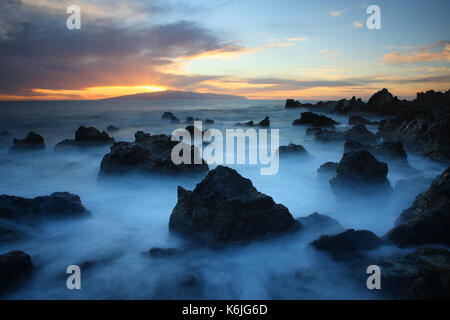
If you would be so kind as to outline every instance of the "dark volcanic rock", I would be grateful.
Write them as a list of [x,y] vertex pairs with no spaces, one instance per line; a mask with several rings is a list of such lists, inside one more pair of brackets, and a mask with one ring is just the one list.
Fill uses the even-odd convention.
[[234,170],[223,166],[219,166],[210,172],[191,192],[178,186],[178,201],[170,216],[169,229],[187,235],[192,236],[210,244],[225,244],[233,242],[245,242],[284,232],[299,225],[293,218],[285,206],[275,203],[272,198],[257,191],[252,184],[250,180],[242,177]]
[[289,155],[293,154],[298,155],[309,156],[309,154],[306,150],[302,145],[299,145],[291,143],[287,146],[280,146],[278,150],[280,156],[281,155]]
[[0,255],[0,293],[11,289],[32,272],[33,266],[31,259],[29,255],[21,251],[12,251],[5,254]]
[[357,115],[353,115],[349,117],[348,125],[379,125],[380,123],[381,122],[371,121],[366,119],[360,116]]
[[450,253],[447,249],[431,248],[421,248],[411,253],[383,258],[376,264],[381,267],[382,273],[382,285],[383,291],[388,293],[392,298],[401,299],[429,299],[433,300],[440,299],[446,300],[450,299]]
[[214,124],[214,120],[209,119],[205,119],[203,123],[206,124]]
[[407,156],[405,151],[401,142],[384,142],[378,145],[377,145],[375,149],[375,153],[379,156],[384,159],[399,160],[406,160]]
[[357,151],[366,150],[364,151],[374,152],[374,147],[369,145],[364,144],[358,141],[352,140],[347,140],[344,145],[344,153],[352,152]]
[[31,199],[13,196],[3,195],[0,196],[0,218],[18,222],[30,222],[37,219],[41,219],[49,217],[56,218],[81,217],[90,216],[90,213],[82,204],[79,196],[66,192],[57,192],[47,196],[42,196]]
[[310,125],[314,127],[320,127],[333,126],[339,123],[328,117],[323,115],[317,114],[310,112],[303,112],[301,115],[300,119],[298,119],[294,120],[293,125]]
[[362,143],[371,145],[376,143],[376,136],[366,128],[366,126],[362,124],[359,124],[350,129],[345,132],[345,137],[348,141],[349,140],[357,141]]
[[306,231],[319,232],[322,234],[334,234],[344,232],[345,228],[337,221],[329,216],[320,214],[315,212],[310,215],[305,217],[301,217],[297,219],[301,224]]
[[105,131],[100,132],[99,130],[93,127],[88,127],[80,126],[75,133],[75,140],[69,139],[64,140],[59,143],[55,146],[55,151],[67,150],[67,148],[75,147],[79,148],[100,146],[103,145],[109,145],[114,143],[114,138],[110,137]]
[[428,92],[424,94],[418,93],[416,100],[403,104],[395,118],[382,121],[377,136],[384,138],[385,141],[400,141],[408,149],[439,161],[450,161],[450,90],[444,94],[442,93]]
[[369,100],[367,104],[369,113],[371,112],[382,115],[391,115],[395,114],[398,107],[400,103],[398,99],[391,94],[388,90],[384,88],[373,95]]
[[302,103],[297,100],[291,99],[287,99],[285,104],[285,108],[296,108],[303,107],[308,108],[313,106],[312,104],[308,103]]
[[173,113],[171,112],[164,112],[162,116],[163,119],[173,119],[171,118],[175,117]]
[[337,191],[341,188],[355,188],[359,191],[366,192],[367,188],[376,190],[379,186],[383,189],[391,190],[391,187],[387,179],[388,167],[386,163],[378,161],[370,152],[362,150],[364,151],[358,151],[345,153],[338,166],[336,171],[337,173],[336,177],[329,181],[334,191]]
[[354,259],[362,258],[366,252],[378,248],[383,243],[376,235],[369,231],[365,230],[358,230],[350,229],[340,234],[330,236],[324,235],[311,243],[312,246],[321,251],[325,251],[335,260],[345,260],[350,261]]
[[119,128],[113,125],[109,125],[106,130],[106,131],[111,133],[116,132],[120,130]]
[[16,139],[16,137],[13,141],[14,145],[10,148],[10,151],[19,151],[40,150],[45,149],[44,138],[40,135],[32,131],[33,132],[29,132],[25,139]]
[[198,157],[195,147],[191,146],[191,164],[186,164],[182,163],[177,165],[172,162],[171,155],[172,150],[179,142],[175,141],[171,141],[171,137],[166,135],[152,135],[138,131],[135,135],[135,142],[131,143],[127,142],[120,142],[116,143],[110,147],[111,151],[105,155],[101,163],[100,170],[100,175],[111,175],[128,173],[134,171],[139,171],[147,173],[180,174],[194,174],[208,172],[208,165],[200,158],[201,164],[195,164],[194,160]]
[[334,111],[341,114],[346,114],[352,112],[366,112],[367,110],[367,106],[360,98],[356,99],[355,95],[349,100],[345,99],[339,100],[336,106],[335,107]]
[[255,125],[254,121],[250,121],[245,123],[236,123],[236,125],[241,126],[247,126],[252,127],[256,126],[263,127],[269,127],[270,125],[270,120],[268,116],[267,116],[257,124]]
[[318,174],[320,175],[324,175],[328,176],[333,177],[336,175],[336,171],[339,164],[335,162],[327,162],[323,164],[317,169]]
[[388,232],[387,237],[394,243],[401,247],[415,246],[436,243],[441,243],[450,247],[450,166],[442,174],[435,178],[430,187],[427,191],[418,195],[415,200],[412,206],[404,211],[397,220],[394,228]]

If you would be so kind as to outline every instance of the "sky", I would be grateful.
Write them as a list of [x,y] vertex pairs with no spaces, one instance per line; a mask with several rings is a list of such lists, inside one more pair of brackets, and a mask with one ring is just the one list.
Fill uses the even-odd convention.
[[[394,0],[369,2],[354,0],[343,1],[263,0],[154,1],[92,0],[1,0],[0,5],[0,100],[35,100],[98,99],[128,94],[167,90],[178,90],[239,95],[252,99],[282,99],[327,100],[356,97],[367,99],[378,90],[387,88],[400,98],[414,98],[417,92],[431,90],[448,91],[450,86],[450,0]],[[365,23],[370,15],[366,11],[369,5],[378,5],[381,13],[381,29],[370,30]],[[81,13],[80,29],[67,29],[66,22],[70,15],[66,12],[69,5],[78,5]]]

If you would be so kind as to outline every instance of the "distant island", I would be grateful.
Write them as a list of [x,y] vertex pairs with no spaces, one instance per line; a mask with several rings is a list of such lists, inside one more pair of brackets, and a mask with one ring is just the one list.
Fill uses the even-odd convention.
[[241,96],[221,94],[206,93],[202,93],[185,91],[179,91],[170,90],[166,91],[150,92],[144,93],[140,93],[109,98],[103,99],[100,100],[134,100],[157,99],[234,99],[247,100],[247,98]]

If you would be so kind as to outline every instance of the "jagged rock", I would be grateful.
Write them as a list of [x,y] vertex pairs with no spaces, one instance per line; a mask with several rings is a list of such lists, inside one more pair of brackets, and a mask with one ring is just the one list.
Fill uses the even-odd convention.
[[350,129],[345,132],[345,137],[348,141],[349,140],[357,141],[362,143],[371,145],[376,143],[376,136],[365,127],[367,126],[359,124],[361,125],[357,125]]
[[172,149],[180,142],[175,141],[171,141],[171,137],[166,135],[152,135],[138,131],[135,135],[135,142],[131,143],[127,142],[120,142],[116,143],[110,147],[110,152],[103,157],[100,168],[100,176],[122,174],[137,171],[148,173],[179,174],[198,174],[208,171],[208,166],[203,159],[198,159],[202,164],[195,164],[195,160],[199,153],[196,151],[195,147],[191,146],[191,164],[186,164],[182,163],[177,165],[172,161],[171,156]]
[[293,125],[310,125],[314,127],[320,127],[333,126],[339,124],[339,123],[330,118],[326,116],[317,114],[310,112],[303,112],[301,115],[300,119],[298,119],[294,120]]
[[173,113],[171,112],[164,112],[162,116],[163,119],[171,119],[175,117]]
[[401,142],[384,142],[378,145],[377,145],[375,149],[375,153],[379,156],[384,159],[399,160],[406,160],[407,156],[405,151]]
[[391,115],[395,114],[398,107],[400,103],[398,99],[391,94],[388,90],[384,88],[373,95],[369,100],[367,104],[369,113],[371,112],[382,115]]
[[364,150],[362,151],[358,151],[345,153],[340,161],[336,170],[337,176],[329,181],[334,191],[339,193],[340,189],[352,188],[365,193],[369,190],[381,190],[385,189],[390,192],[392,189],[387,179],[388,167],[386,163],[378,161],[370,152]]
[[11,289],[32,272],[34,266],[29,255],[21,251],[12,251],[5,254],[0,255],[0,292],[4,292]]
[[349,117],[348,125],[378,125],[381,123],[377,121],[371,121],[364,118],[360,116],[357,115],[353,115]]
[[285,104],[285,108],[296,108],[303,107],[308,108],[313,106],[312,104],[308,103],[303,104],[297,100],[291,99],[287,99]]
[[209,119],[205,119],[203,123],[206,124],[214,124],[214,120]]
[[381,239],[371,232],[366,230],[358,230],[350,229],[342,233],[335,235],[323,235],[318,239],[312,242],[311,245],[320,251],[324,251],[328,254],[335,260],[341,260],[350,261],[364,257],[366,252],[378,248],[382,243]]
[[169,229],[182,234],[194,237],[209,244],[225,244],[235,242],[245,242],[284,232],[299,226],[293,218],[285,206],[275,203],[272,198],[257,191],[252,184],[250,180],[242,177],[233,169],[223,166],[219,166],[213,170],[191,191],[186,190],[179,185],[178,190],[178,201],[170,216]]
[[55,151],[62,151],[72,147],[80,148],[100,146],[103,145],[109,145],[115,142],[114,138],[110,137],[105,131],[100,132],[99,130],[93,127],[88,127],[80,126],[75,133],[75,140],[70,139],[66,139],[62,141],[55,146]]
[[365,150],[370,152],[373,153],[375,148],[372,146],[364,144],[358,141],[351,140],[347,140],[344,145],[344,153],[348,153],[349,152]]
[[450,166],[440,175],[434,179],[429,189],[417,196],[412,206],[401,213],[395,224],[394,228],[388,232],[387,236],[392,242],[401,247],[415,246],[436,243],[441,243],[450,247]]
[[109,125],[106,130],[106,131],[111,133],[116,132],[120,130],[119,128],[113,125]]
[[345,228],[337,221],[329,216],[320,214],[315,212],[310,215],[305,217],[301,217],[297,219],[301,224],[306,231],[316,232],[316,233],[320,232],[322,234],[335,234],[340,233],[345,231]]
[[0,218],[16,222],[30,222],[47,218],[58,218],[81,217],[85,217],[90,216],[90,213],[82,204],[79,196],[66,192],[55,192],[48,196],[40,196],[32,199],[5,195],[0,195]]
[[411,253],[401,254],[383,258],[375,264],[380,265],[382,272],[382,290],[392,298],[401,299],[411,299],[416,300],[420,299],[433,300],[446,300],[450,299],[450,252],[442,248],[421,248]]
[[278,150],[280,156],[281,155],[288,155],[293,154],[305,156],[309,156],[309,154],[306,150],[302,145],[299,145],[291,143],[287,146],[280,146]]
[[10,149],[11,152],[17,151],[21,151],[40,150],[45,149],[44,138],[40,135],[32,131],[30,132],[29,132],[25,139],[16,139],[16,137],[13,141],[14,144]]
[[339,100],[334,110],[336,112],[342,114],[346,114],[352,112],[363,112],[367,111],[367,107],[365,103],[359,98],[357,100],[355,96],[354,96],[349,100],[345,99]]
[[267,115],[264,119],[257,124],[255,125],[254,121],[251,121],[243,123],[236,123],[236,125],[241,126],[245,126],[252,127],[256,126],[263,127],[269,127],[270,125],[270,120],[268,116]]
[[171,122],[172,123],[180,123],[180,120],[175,116],[173,116],[170,118]]
[[335,162],[327,162],[323,164],[317,169],[318,174],[321,175],[332,177],[333,177],[336,175],[336,171],[339,164]]

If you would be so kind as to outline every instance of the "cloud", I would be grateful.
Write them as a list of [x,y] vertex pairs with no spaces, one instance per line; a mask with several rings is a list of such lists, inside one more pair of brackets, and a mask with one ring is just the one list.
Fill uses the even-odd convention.
[[353,27],[358,28],[362,28],[363,26],[363,24],[359,21],[354,21],[353,23]]
[[330,14],[331,16],[336,17],[342,16],[342,15],[344,11],[345,10],[334,10],[336,11],[331,11]]
[[431,45],[430,45],[418,50],[410,52],[394,52],[387,54],[383,55],[383,62],[391,64],[396,64],[417,63],[422,62],[441,61],[450,62],[450,41],[441,41]]
[[307,41],[307,38],[305,37],[299,37],[295,38],[288,38],[287,41],[298,42],[303,42]]

